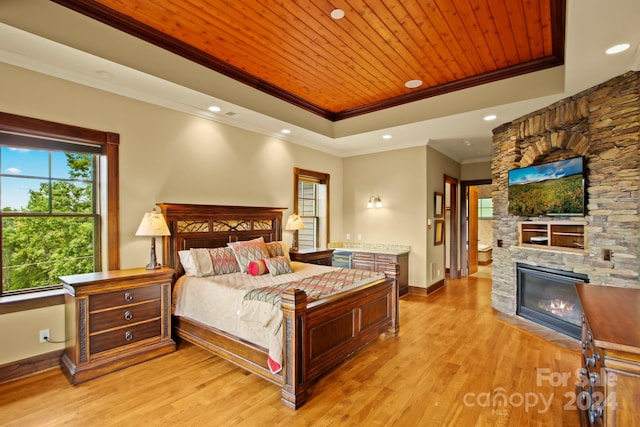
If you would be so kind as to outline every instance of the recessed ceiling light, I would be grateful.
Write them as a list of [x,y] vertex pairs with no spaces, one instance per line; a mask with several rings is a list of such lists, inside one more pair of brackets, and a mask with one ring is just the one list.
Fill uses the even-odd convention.
[[405,87],[412,89],[415,88],[419,87],[423,84],[422,80],[416,79],[414,80],[410,80],[405,83]]
[[382,136],[382,138],[387,140],[392,138],[392,135],[388,134],[386,134]]
[[290,134],[291,132],[291,130],[287,129],[282,129],[280,132],[283,134]]
[[624,44],[619,44],[611,47],[606,50],[606,54],[610,54],[608,55],[620,53],[628,49],[629,49],[630,45],[629,43],[622,43]]
[[343,9],[335,8],[337,9],[332,10],[330,14],[330,15],[334,20],[338,20],[343,18],[345,15],[345,13]]
[[483,120],[487,121],[491,121],[496,119],[497,117],[496,115],[490,114],[492,115],[488,115],[483,118]]
[[212,112],[220,112],[221,110],[221,108],[217,106],[212,106],[208,107],[208,110]]
[[464,140],[466,141],[463,141],[464,145],[466,145],[468,147],[472,145],[472,142],[468,140]]

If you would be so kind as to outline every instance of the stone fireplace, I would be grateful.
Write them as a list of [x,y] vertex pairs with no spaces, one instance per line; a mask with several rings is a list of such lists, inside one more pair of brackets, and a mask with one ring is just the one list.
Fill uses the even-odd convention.
[[[591,285],[601,285],[639,288],[640,218],[639,214],[640,194],[640,72],[629,72],[493,130],[494,151],[492,159],[492,194],[494,211],[493,232],[493,269],[492,305],[498,311],[511,315],[516,315],[518,301],[517,264],[565,271],[587,277]],[[526,219],[508,214],[508,171],[515,168],[570,158],[584,155],[586,162],[587,215],[583,218],[561,218],[568,222],[573,219],[586,222],[584,232],[585,248],[580,251],[565,251],[560,248],[544,248],[519,245],[518,222]],[[559,218],[542,217],[535,220],[553,221]]]

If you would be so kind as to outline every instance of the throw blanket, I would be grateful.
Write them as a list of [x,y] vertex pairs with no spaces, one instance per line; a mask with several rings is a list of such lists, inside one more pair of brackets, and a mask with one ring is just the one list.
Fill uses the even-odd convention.
[[244,297],[244,301],[261,301],[280,308],[282,293],[287,289],[295,288],[304,291],[307,295],[307,300],[315,300],[352,289],[359,286],[384,277],[384,274],[372,271],[342,268],[338,270],[325,273],[278,285],[251,290]]
[[269,348],[269,365],[272,372],[276,373],[280,371],[282,366],[282,338],[281,329],[282,323],[281,302],[283,292],[287,289],[295,288],[305,291],[308,300],[315,300],[350,290],[362,285],[384,278],[384,273],[372,271],[340,268],[336,270],[290,282],[251,290],[244,295],[242,308],[240,317],[245,321],[258,323],[267,328],[271,331]]

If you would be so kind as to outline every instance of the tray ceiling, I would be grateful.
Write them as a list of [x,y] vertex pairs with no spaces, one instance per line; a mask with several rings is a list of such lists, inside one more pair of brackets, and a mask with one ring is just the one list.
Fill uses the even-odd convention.
[[[378,1],[346,0],[335,2],[311,0],[297,2],[273,1],[168,0],[155,2],[144,0],[53,0],[79,12],[330,120],[335,121],[470,87],[564,64],[565,1],[561,0],[444,0]],[[330,16],[337,5],[346,15],[337,21]],[[421,80],[424,84],[412,89],[404,86],[409,80]]]

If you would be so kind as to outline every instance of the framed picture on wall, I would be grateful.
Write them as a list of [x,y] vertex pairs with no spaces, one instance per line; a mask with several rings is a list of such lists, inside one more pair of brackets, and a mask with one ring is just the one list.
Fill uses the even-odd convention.
[[443,218],[444,216],[444,196],[442,192],[435,192],[434,203],[434,217],[437,218]]
[[444,220],[435,220],[434,237],[434,245],[438,245],[443,244],[444,232]]

